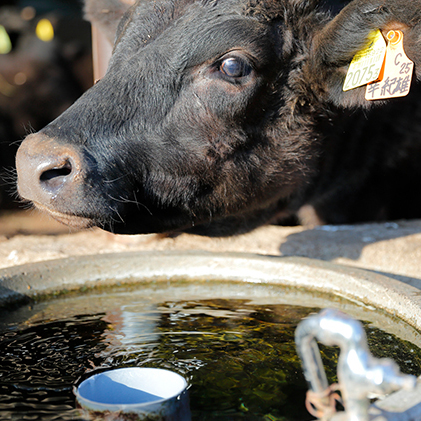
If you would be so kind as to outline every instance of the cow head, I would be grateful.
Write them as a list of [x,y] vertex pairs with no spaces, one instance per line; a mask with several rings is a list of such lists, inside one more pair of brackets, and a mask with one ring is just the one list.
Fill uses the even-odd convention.
[[17,155],[18,189],[21,196],[60,221],[76,227],[98,226],[120,233],[144,233],[182,230],[214,235],[226,235],[251,229],[278,216],[311,175],[320,150],[319,136],[314,127],[315,120],[328,114],[329,103],[339,106],[365,106],[362,88],[345,93],[341,89],[347,67],[354,54],[365,45],[372,28],[386,30],[397,25],[406,32],[407,52],[417,62],[420,32],[417,25],[421,15],[421,2],[417,0],[411,8],[401,6],[402,1],[353,1],[334,19],[317,9],[317,1],[283,0],[165,0],[153,1],[139,1],[125,13],[118,27],[113,54],[106,75],[62,115],[39,132],[28,136],[21,146]]

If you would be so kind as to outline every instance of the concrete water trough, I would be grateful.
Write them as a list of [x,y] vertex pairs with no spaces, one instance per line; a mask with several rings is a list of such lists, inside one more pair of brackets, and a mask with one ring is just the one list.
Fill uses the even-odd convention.
[[[135,285],[141,288],[144,283],[154,284],[156,289],[165,289],[181,282],[183,286],[179,292],[175,289],[170,291],[171,296],[205,298],[211,296],[230,299],[235,298],[262,301],[266,303],[286,303],[322,308],[327,307],[337,308],[360,320],[365,320],[421,348],[421,297],[419,289],[398,280],[368,271],[307,258],[293,257],[265,256],[246,253],[215,253],[200,251],[143,251],[69,257],[62,259],[32,263],[1,269],[0,274],[0,304],[3,308],[14,307],[15,311],[8,313],[3,311],[3,324],[10,323],[12,318],[19,313],[19,305],[40,300],[44,302],[43,315],[51,314],[54,303],[54,297],[63,296],[72,291],[82,292],[98,288],[106,296],[108,287]],[[398,392],[383,400],[371,409],[373,420],[421,420],[421,394],[418,386],[415,392]],[[60,303],[54,312],[59,312],[63,309]],[[31,314],[32,320],[38,317]],[[339,413],[336,418],[345,416]],[[26,316],[19,315],[24,320]]]

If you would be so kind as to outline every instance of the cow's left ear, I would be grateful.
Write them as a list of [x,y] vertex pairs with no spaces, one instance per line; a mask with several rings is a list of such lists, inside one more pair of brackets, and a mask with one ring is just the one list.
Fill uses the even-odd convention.
[[416,76],[421,80],[421,0],[355,0],[350,3],[332,20],[323,27],[313,38],[309,54],[309,59],[303,69],[306,81],[319,99],[330,101],[339,106],[348,107],[369,106],[372,102],[365,100],[366,86],[360,87],[343,92],[344,83],[349,66],[354,56],[366,47],[374,30],[379,29],[385,37],[390,30],[400,30],[403,34],[403,45],[407,56],[414,62]]
[[123,15],[131,5],[135,4],[135,0],[85,0],[85,18],[99,29],[106,37],[112,46],[114,44],[115,36],[118,25]]

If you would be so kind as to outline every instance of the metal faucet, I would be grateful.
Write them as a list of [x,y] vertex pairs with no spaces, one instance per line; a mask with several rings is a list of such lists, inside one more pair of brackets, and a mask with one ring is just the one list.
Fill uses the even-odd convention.
[[295,338],[298,353],[302,362],[304,374],[309,386],[308,398],[320,419],[327,420],[331,418],[335,411],[335,403],[332,399],[332,387],[328,383],[316,340],[328,346],[338,345],[340,349],[337,371],[338,387],[341,393],[347,421],[368,421],[369,398],[370,394],[387,394],[400,389],[410,390],[416,387],[416,376],[402,374],[394,361],[389,359],[379,359],[372,356],[368,348],[366,335],[361,323],[353,319],[349,316],[337,310],[325,309],[318,314],[309,317],[301,322],[296,329]]

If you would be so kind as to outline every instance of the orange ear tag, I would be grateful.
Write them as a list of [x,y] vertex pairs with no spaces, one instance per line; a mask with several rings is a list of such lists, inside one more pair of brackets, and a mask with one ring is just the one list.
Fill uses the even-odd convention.
[[347,91],[367,84],[374,81],[378,80],[382,69],[386,52],[386,43],[380,30],[377,29],[371,32],[369,36],[369,42],[367,46],[356,54],[350,64],[343,86],[343,91]]
[[366,89],[366,100],[386,99],[406,96],[410,90],[414,64],[405,54],[403,46],[403,33],[398,30],[393,30],[388,32],[387,36],[388,42],[386,53],[386,57],[383,76],[381,81],[369,84]]

